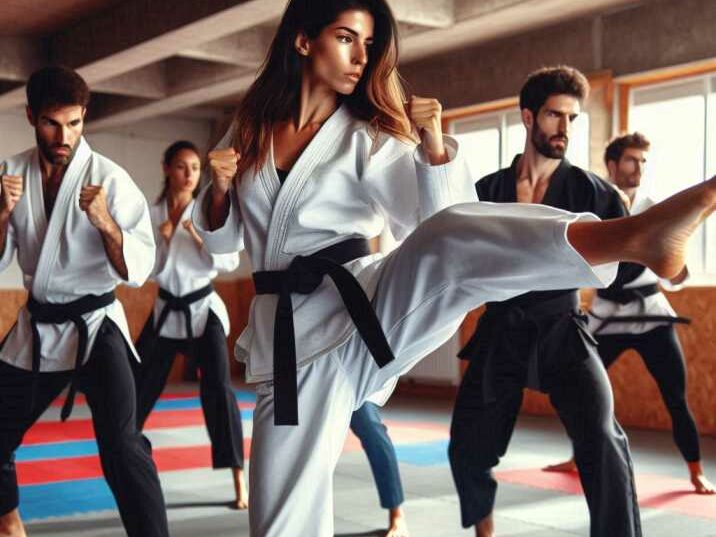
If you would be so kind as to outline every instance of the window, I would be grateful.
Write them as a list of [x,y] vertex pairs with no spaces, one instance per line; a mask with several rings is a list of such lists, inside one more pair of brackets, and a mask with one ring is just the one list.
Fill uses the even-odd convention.
[[[645,171],[643,186],[651,197],[659,201],[680,190],[703,181],[716,173],[716,77],[702,76],[685,80],[635,88],[630,94],[629,131],[637,130],[645,134],[652,144]],[[688,264],[695,283],[703,283],[716,277],[716,225],[712,220],[697,231],[690,244]]]
[[[455,120],[450,123],[449,132],[459,140],[467,161],[468,167],[476,181],[480,178],[501,168],[509,166],[516,155],[523,151],[526,137],[526,131],[522,123],[520,111],[514,110],[489,113],[464,119]],[[588,169],[589,165],[589,117],[587,113],[582,113],[575,122],[566,156],[573,164]]]

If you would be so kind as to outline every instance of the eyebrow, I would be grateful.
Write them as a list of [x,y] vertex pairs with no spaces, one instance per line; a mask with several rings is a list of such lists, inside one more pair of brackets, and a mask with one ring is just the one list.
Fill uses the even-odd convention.
[[[60,125],[62,124],[58,121],[47,116],[44,115],[39,118],[52,124],[56,125]],[[81,117],[77,118],[75,118],[70,120],[67,124],[75,124],[82,121]]]
[[[347,32],[351,34],[356,37],[360,37],[358,32],[348,27],[342,26],[341,27],[337,27],[336,30],[342,30]],[[368,40],[372,41],[374,37],[370,36],[366,38],[367,42]]]
[[580,115],[579,114],[578,112],[564,112],[560,110],[556,109],[547,109],[546,112],[552,113],[560,115],[564,115],[572,117],[576,117]]

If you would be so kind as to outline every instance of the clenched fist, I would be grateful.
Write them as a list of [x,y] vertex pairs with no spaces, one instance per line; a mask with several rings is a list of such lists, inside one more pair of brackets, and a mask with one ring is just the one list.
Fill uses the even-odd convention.
[[437,99],[412,96],[407,104],[407,110],[409,118],[414,124],[418,130],[423,147],[429,157],[432,164],[441,164],[448,161],[447,154],[443,142],[441,119],[442,106]]
[[174,230],[174,226],[171,220],[167,219],[166,221],[162,223],[159,227],[159,231],[160,235],[164,238],[166,243],[170,243]]
[[199,247],[203,246],[203,239],[199,235],[196,230],[191,219],[187,219],[181,222],[181,223],[185,230],[188,232]]
[[17,203],[23,194],[23,178],[19,176],[2,175],[0,182],[1,191],[0,202],[0,215],[6,217],[10,215],[14,209]]
[[101,231],[109,228],[113,222],[108,210],[106,194],[104,188],[100,186],[89,185],[83,187],[80,193],[79,203],[80,209],[85,212],[93,225]]
[[211,151],[208,155],[209,163],[211,168],[213,183],[213,195],[214,199],[222,199],[231,187],[233,179],[237,172],[240,155],[232,148]]

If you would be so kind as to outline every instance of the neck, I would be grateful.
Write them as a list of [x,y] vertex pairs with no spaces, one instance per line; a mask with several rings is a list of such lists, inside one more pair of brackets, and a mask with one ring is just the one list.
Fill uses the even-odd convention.
[[538,152],[530,142],[528,132],[528,140],[525,146],[524,152],[517,165],[518,179],[527,181],[533,185],[543,181],[549,181],[562,160],[558,159],[548,158]]
[[299,131],[305,127],[312,124],[321,124],[334,113],[338,106],[338,100],[336,92],[323,84],[319,84],[312,80],[310,76],[304,74],[301,85],[301,91],[299,107],[295,117],[293,119],[296,130]]
[[173,211],[178,209],[183,210],[191,201],[193,196],[191,192],[184,192],[184,191],[175,193],[170,191],[167,195],[167,201],[169,209]]
[[610,178],[611,182],[614,184],[627,195],[632,203],[633,205],[638,188],[639,187],[623,187],[619,186],[617,182],[612,178]]
[[48,161],[41,152],[39,152],[40,158],[40,164],[41,172],[44,178],[48,178],[52,176],[54,171],[60,169],[62,176],[67,166],[61,165],[56,165]]

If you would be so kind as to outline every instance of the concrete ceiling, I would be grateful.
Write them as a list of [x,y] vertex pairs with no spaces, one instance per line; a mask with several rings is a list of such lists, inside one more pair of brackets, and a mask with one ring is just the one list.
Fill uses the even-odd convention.
[[[277,0],[114,0],[5,0],[0,5],[0,111],[17,108],[25,102],[23,83],[33,70],[49,62],[61,63],[76,68],[88,82],[94,93],[88,129],[98,131],[165,114],[216,115],[236,101],[252,81],[266,51],[285,4]],[[388,0],[401,26],[401,59],[407,62],[569,19],[600,13],[633,4],[633,0]]]

